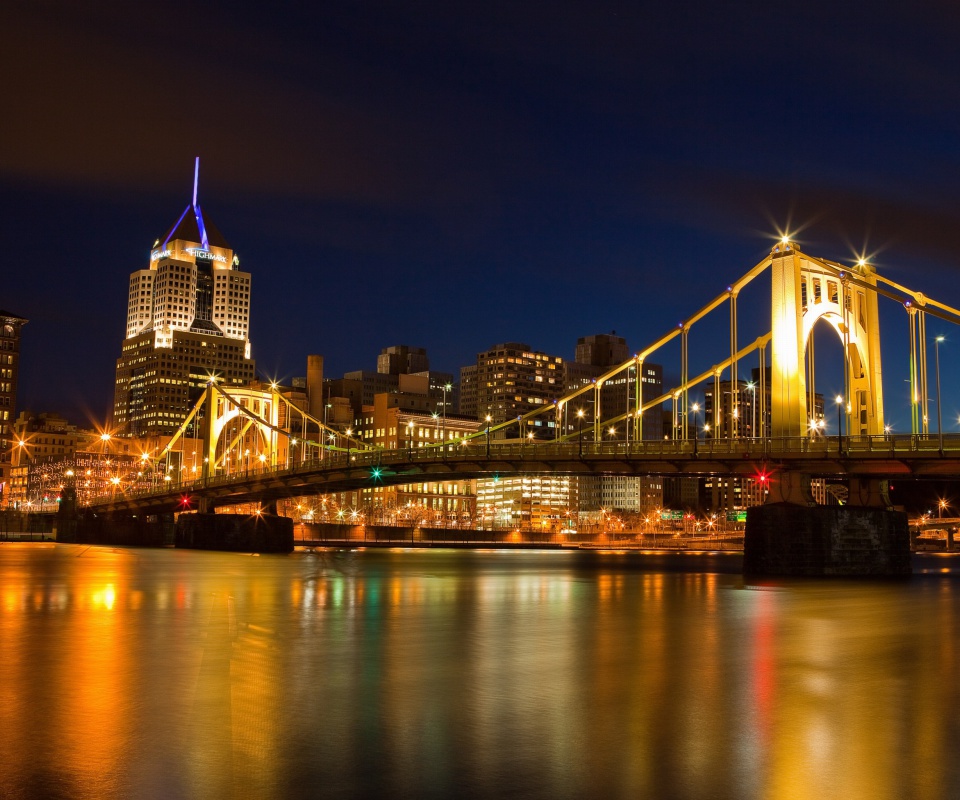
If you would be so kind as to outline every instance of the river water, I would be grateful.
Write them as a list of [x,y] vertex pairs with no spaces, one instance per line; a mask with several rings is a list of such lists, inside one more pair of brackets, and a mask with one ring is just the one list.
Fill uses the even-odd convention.
[[783,581],[744,583],[738,556],[721,554],[627,555],[567,552],[405,551],[299,552],[284,557],[9,542],[0,546],[0,796],[7,798],[131,798],[444,797],[595,798],[959,798],[960,789],[960,560],[932,555],[917,561],[915,576],[907,582]]

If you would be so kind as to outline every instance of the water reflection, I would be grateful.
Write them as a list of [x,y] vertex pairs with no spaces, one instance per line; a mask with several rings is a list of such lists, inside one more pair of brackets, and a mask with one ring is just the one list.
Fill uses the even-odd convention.
[[176,797],[452,796],[727,798],[932,798],[960,796],[960,773],[952,756],[957,729],[958,585],[953,561],[937,561],[908,583],[785,582],[745,587],[731,557],[422,551],[302,552],[280,557],[39,545],[1,545],[0,550],[0,781],[5,797]]

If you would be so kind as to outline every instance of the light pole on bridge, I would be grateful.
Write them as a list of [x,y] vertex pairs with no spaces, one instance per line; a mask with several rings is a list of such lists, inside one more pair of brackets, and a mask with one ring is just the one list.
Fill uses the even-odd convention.
[[578,444],[579,442],[579,455],[582,459],[583,451],[583,436],[582,438],[584,413],[583,409],[579,409],[577,412],[577,416],[579,423]]
[[838,454],[842,455],[842,413],[844,398],[838,394],[835,399],[838,410]]
[[946,338],[942,335],[935,337],[935,354],[936,376],[937,400],[938,432],[938,447],[940,455],[943,455],[943,441],[942,420],[940,379],[939,356],[939,344]]
[[698,452],[699,428],[699,415],[700,407],[699,403],[695,403],[691,406],[694,413],[695,421],[694,430],[694,454],[696,455]]
[[485,418],[486,426],[486,457],[489,458],[490,456],[490,429],[492,418],[490,414],[487,414]]
[[442,429],[441,429],[443,445],[446,452],[446,400],[447,392],[452,389],[452,384],[446,383],[443,387],[443,398],[442,421]]

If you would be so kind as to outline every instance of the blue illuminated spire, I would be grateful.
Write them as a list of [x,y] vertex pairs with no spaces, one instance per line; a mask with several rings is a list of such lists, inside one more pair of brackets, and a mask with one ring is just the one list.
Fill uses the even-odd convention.
[[201,210],[197,202],[199,163],[199,156],[197,156],[195,162],[195,171],[193,193],[193,209],[196,217],[197,225],[201,235],[201,241],[202,249],[207,250],[209,246],[207,234]]
[[199,157],[196,157],[194,174],[192,203],[188,205],[163,240],[164,249],[171,240],[180,239],[197,242],[202,250],[208,250],[211,244],[216,247],[229,247],[215,226],[205,219],[198,201],[199,171]]

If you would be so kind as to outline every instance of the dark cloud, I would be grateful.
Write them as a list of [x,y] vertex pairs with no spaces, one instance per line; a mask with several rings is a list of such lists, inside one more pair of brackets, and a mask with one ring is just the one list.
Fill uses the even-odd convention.
[[[778,225],[802,229],[797,238],[809,251],[841,260],[866,247],[879,264],[934,295],[953,291],[960,53],[953,40],[960,14],[954,5],[932,3],[882,9],[873,4],[771,3],[363,3],[311,4],[114,2],[79,5],[56,2],[9,3],[0,8],[0,72],[4,77],[0,195],[8,264],[46,264],[46,284],[16,268],[0,304],[31,317],[29,345],[62,365],[59,392],[39,366],[24,377],[23,395],[40,404],[92,392],[91,409],[107,405],[122,324],[125,282],[155,236],[173,221],[188,197],[194,155],[200,155],[203,204],[254,274],[253,338],[257,360],[282,374],[296,374],[307,352],[324,352],[333,371],[371,365],[380,346],[403,341],[428,347],[437,366],[454,369],[494,341],[521,338],[545,350],[570,354],[577,335],[615,328],[637,346],[655,337],[763,256]],[[62,323],[92,315],[82,340],[63,342]]]

